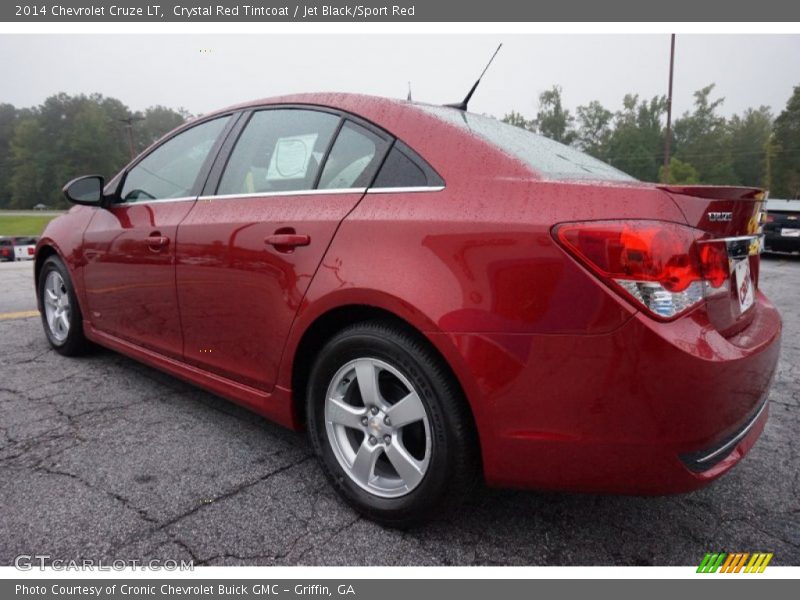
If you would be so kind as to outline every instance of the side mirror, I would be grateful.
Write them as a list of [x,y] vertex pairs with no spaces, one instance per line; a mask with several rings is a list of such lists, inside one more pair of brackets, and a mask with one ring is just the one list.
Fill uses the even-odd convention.
[[103,199],[104,177],[97,175],[90,175],[76,178],[67,183],[62,190],[67,200],[72,203],[81,205],[100,206]]

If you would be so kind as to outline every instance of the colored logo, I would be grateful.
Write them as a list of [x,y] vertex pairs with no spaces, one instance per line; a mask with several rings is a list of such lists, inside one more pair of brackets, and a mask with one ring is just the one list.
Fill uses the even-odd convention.
[[773,556],[773,553],[707,553],[697,569],[697,573],[737,573],[741,572],[746,573],[763,573]]

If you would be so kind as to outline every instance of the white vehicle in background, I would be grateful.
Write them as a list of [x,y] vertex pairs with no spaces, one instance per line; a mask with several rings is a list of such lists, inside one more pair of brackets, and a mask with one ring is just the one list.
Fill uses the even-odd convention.
[[35,250],[38,239],[35,237],[25,236],[13,237],[14,247],[14,260],[18,261],[25,260],[33,260],[35,257]]

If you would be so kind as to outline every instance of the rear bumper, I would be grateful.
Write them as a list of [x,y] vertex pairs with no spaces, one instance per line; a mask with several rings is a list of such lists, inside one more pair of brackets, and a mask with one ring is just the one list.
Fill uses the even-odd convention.
[[[762,431],[768,415],[766,398],[779,354],[781,323],[775,307],[759,292],[750,326],[730,339],[720,336],[700,310],[673,323],[659,323],[638,314],[617,330],[605,335],[535,335],[447,334],[474,382],[480,406],[476,413],[487,482],[492,485],[598,492],[654,494],[676,493],[699,488],[727,471],[745,455]],[[713,453],[711,459],[696,461]]]

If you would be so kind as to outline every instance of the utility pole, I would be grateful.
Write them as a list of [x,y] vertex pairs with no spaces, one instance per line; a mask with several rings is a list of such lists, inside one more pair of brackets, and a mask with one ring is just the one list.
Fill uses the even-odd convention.
[[669,183],[670,160],[671,130],[672,97],[673,93],[674,52],[675,48],[675,34],[671,34],[670,53],[669,76],[667,103],[667,114],[666,131],[664,147],[663,183]]
[[130,159],[133,160],[136,155],[133,138],[133,122],[144,120],[143,117],[130,116],[130,117],[117,119],[117,120],[125,124],[125,129],[126,127],[130,155]]

